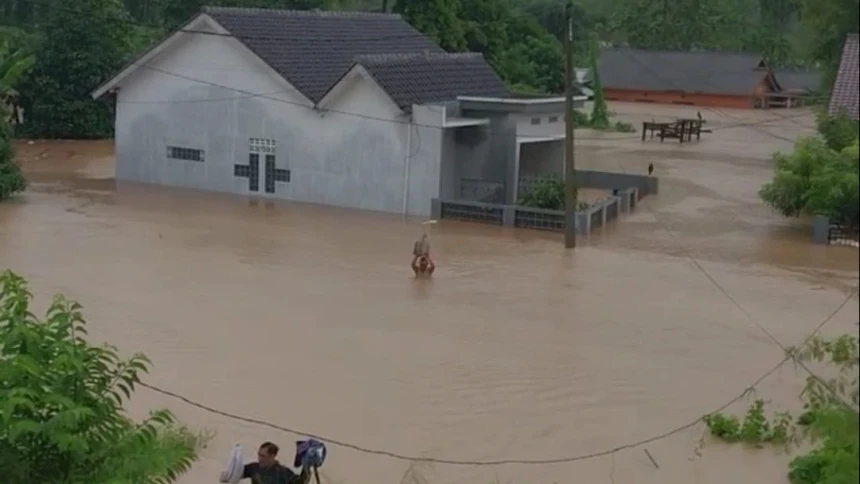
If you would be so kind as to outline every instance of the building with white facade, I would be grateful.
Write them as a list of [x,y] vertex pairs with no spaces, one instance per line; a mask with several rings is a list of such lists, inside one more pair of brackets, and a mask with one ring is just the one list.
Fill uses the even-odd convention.
[[[116,180],[192,188],[413,215],[429,215],[431,199],[443,196],[460,197],[471,178],[501,182],[506,200],[514,197],[522,143],[550,142],[560,147],[558,131],[547,137],[518,138],[517,121],[541,115],[556,124],[563,109],[562,99],[515,99],[479,53],[449,54],[396,15],[363,13],[246,9],[205,7],[201,13],[94,91],[93,98],[115,96]],[[547,151],[557,164],[560,148]]]

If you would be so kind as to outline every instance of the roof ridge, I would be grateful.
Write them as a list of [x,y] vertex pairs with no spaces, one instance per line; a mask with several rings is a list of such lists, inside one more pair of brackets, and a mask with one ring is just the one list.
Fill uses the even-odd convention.
[[483,53],[475,52],[458,52],[454,53],[444,52],[427,52],[418,53],[391,53],[369,54],[359,55],[355,57],[356,62],[368,62],[372,63],[402,60],[415,60],[419,59],[436,60],[473,59],[484,59]]
[[401,14],[392,13],[349,11],[305,10],[276,9],[243,7],[201,6],[201,13],[223,13],[246,14],[260,14],[262,13],[274,15],[320,17],[376,17],[401,18]]
[[627,46],[607,46],[609,47],[604,47],[600,50],[630,50],[643,52],[656,53],[681,54],[711,54],[736,55],[763,57],[763,55],[755,52],[743,52],[723,50],[679,50],[657,49],[650,49],[638,48]]

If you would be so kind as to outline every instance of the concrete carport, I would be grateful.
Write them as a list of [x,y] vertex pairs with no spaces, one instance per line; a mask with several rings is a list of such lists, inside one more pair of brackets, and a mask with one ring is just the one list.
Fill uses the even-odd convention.
[[[565,102],[563,97],[494,98],[486,97],[458,97],[457,102],[445,105],[445,117],[440,179],[440,199],[467,199],[506,204],[515,204],[519,194],[520,176],[541,176],[561,173],[563,166],[563,117]],[[585,96],[576,96],[574,105],[581,106],[586,100]]]

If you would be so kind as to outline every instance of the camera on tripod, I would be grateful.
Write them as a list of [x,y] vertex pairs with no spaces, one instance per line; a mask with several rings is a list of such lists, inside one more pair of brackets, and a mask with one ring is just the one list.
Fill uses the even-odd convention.
[[327,451],[325,444],[314,439],[309,439],[308,441],[296,441],[296,450],[294,460],[294,467],[307,466],[317,469],[323,465],[326,459]]

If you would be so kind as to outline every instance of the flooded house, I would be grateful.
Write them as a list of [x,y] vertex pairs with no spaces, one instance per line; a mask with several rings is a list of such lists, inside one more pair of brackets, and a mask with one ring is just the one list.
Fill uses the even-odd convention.
[[[518,120],[563,115],[563,98],[515,99],[480,53],[448,53],[397,15],[372,13],[301,11],[204,7],[199,15],[123,69],[92,93],[94,98],[114,96],[116,104],[115,139],[117,180],[183,187],[411,215],[429,215],[433,198],[462,191],[462,180],[476,177],[505,183],[514,180],[519,153]],[[533,139],[560,143],[558,134]],[[544,156],[557,156],[558,150],[545,150]]]

